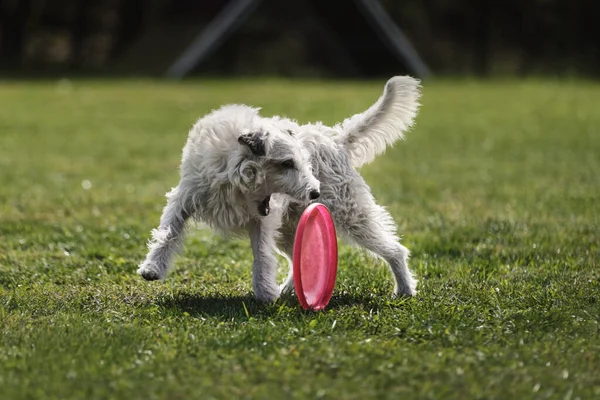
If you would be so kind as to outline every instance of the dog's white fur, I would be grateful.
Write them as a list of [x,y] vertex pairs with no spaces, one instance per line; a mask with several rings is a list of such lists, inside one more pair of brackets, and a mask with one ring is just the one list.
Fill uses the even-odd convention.
[[291,259],[296,226],[303,211],[320,193],[319,202],[329,207],[338,231],[347,240],[364,248],[387,262],[395,280],[394,294],[412,296],[416,294],[416,281],[408,267],[409,250],[399,243],[394,220],[384,208],[376,204],[369,187],[355,169],[371,161],[399,139],[412,125],[419,108],[419,80],[397,76],[388,81],[380,98],[364,112],[353,116],[330,128],[320,123],[300,125],[293,120],[276,116],[269,118],[259,116],[259,109],[243,105],[226,105],[198,120],[191,130],[183,151],[180,183],[167,194],[167,200],[158,229],[153,230],[148,255],[137,271],[147,280],[163,279],[184,239],[185,222],[190,217],[203,221],[217,231],[227,234],[249,234],[254,258],[252,273],[255,297],[264,301],[274,301],[282,292],[293,290],[292,268],[285,283],[279,287],[276,282],[277,261],[274,252],[278,251]]

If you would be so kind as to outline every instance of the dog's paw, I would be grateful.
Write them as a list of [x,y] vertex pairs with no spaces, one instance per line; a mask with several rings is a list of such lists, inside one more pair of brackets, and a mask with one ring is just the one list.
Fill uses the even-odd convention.
[[282,295],[292,295],[295,291],[295,289],[293,281],[292,280],[291,284],[287,282],[284,283],[279,286],[281,296]]
[[417,280],[411,277],[410,276],[409,282],[408,280],[407,284],[401,285],[397,285],[394,289],[394,295],[397,297],[413,297],[417,295],[417,289],[416,291],[417,284]]
[[160,267],[152,263],[148,262],[144,262],[144,263],[140,265],[139,269],[137,271],[145,280],[150,281],[159,280],[163,278]]
[[293,277],[293,275],[289,275],[286,279],[279,287],[279,288],[281,295],[290,295],[294,293],[295,291],[295,285]]
[[280,296],[281,292],[279,286],[275,285],[272,287],[265,287],[263,286],[259,287],[255,287],[254,292],[255,292],[255,296],[258,300],[263,302],[270,303],[275,302]]

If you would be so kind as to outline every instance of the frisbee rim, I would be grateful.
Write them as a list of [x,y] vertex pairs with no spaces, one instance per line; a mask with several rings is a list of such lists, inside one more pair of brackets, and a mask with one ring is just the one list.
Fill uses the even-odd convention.
[[[305,209],[299,221],[295,236],[293,254],[293,267],[294,283],[298,300],[304,309],[320,310],[325,308],[332,296],[337,274],[338,258],[337,236],[334,222],[328,209],[323,203],[313,203]],[[328,251],[325,268],[325,282],[322,289],[320,295],[313,304],[308,304],[304,291],[302,280],[301,263],[302,245],[304,238],[304,234],[307,223],[312,216],[318,216],[325,226],[326,231],[326,235],[321,235],[321,239],[327,242]]]

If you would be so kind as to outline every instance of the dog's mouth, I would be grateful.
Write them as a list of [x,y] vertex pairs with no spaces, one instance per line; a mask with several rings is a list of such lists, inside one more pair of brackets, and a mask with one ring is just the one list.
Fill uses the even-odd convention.
[[269,195],[262,201],[258,203],[258,213],[262,216],[266,217],[270,212],[270,207],[269,203],[270,201],[271,195]]

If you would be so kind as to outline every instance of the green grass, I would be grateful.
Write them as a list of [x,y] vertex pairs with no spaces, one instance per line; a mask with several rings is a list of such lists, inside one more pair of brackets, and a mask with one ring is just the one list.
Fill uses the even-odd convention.
[[291,82],[276,80],[235,82],[199,81],[178,84],[147,81],[77,81],[73,83],[0,82],[0,385],[3,399],[228,399],[232,398],[377,399],[590,399],[600,397],[600,246],[600,84],[588,82],[514,81],[493,82],[443,81],[427,83],[416,128],[399,144],[362,171],[379,202],[390,209],[412,253],[411,264],[420,280],[420,296],[409,300],[391,300],[392,280],[386,268],[358,251],[342,245],[338,279],[332,301],[324,313],[304,312],[293,297],[266,306],[253,300],[251,289],[251,253],[247,241],[224,241],[201,229],[191,234],[167,281],[147,283],[134,273],[144,256],[150,229],[157,224],[166,191],[177,184],[180,155],[189,127],[198,117],[225,102],[245,102],[263,107],[264,114],[285,113],[302,121],[321,120],[330,124],[367,107],[379,94],[384,83]]

